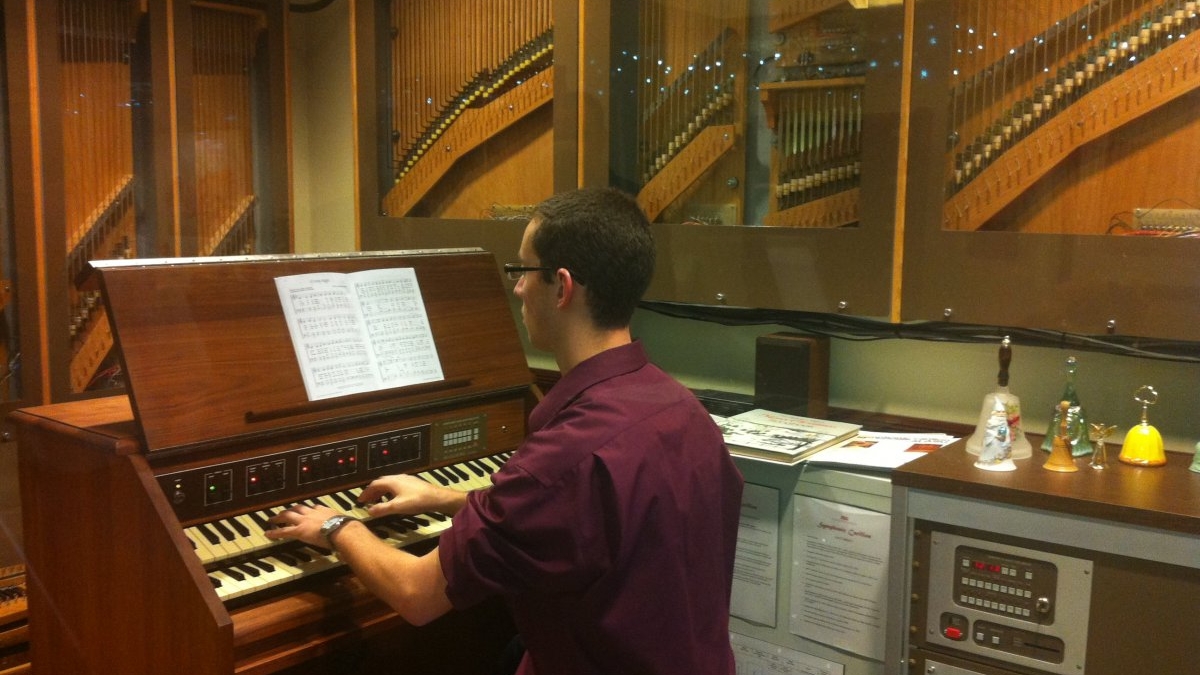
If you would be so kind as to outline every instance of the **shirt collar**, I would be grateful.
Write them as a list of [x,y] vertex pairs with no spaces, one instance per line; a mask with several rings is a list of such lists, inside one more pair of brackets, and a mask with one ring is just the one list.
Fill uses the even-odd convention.
[[540,429],[560,411],[566,407],[584,391],[594,385],[619,375],[635,371],[647,365],[648,358],[641,341],[635,340],[627,344],[608,349],[587,359],[580,363],[553,385],[542,401],[535,407],[530,416],[529,427],[531,432]]

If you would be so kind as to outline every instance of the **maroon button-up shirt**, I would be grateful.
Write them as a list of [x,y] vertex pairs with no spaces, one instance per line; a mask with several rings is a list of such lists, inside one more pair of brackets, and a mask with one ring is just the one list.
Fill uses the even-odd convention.
[[728,631],[729,604],[743,480],[725,448],[720,431],[692,393],[648,361],[640,342],[602,352],[565,375],[531,413],[527,438],[506,465],[493,477],[494,487],[473,493],[440,540],[440,559],[453,605],[463,608],[497,593],[507,598],[528,651],[519,671],[524,675],[654,674],[731,675],[735,672]]

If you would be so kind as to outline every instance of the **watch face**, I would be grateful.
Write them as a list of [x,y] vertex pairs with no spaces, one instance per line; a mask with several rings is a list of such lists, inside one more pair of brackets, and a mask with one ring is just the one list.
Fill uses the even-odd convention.
[[348,518],[347,516],[333,516],[324,522],[320,530],[321,534],[325,537],[328,538],[331,533],[339,528]]

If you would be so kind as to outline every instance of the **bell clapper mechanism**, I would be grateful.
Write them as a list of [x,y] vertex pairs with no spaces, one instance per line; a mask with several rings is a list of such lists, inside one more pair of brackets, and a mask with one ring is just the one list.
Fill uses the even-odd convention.
[[1157,429],[1148,423],[1148,407],[1157,403],[1158,393],[1151,385],[1144,385],[1135,392],[1134,400],[1142,405],[1141,421],[1127,432],[1118,459],[1122,462],[1138,466],[1149,467],[1163,466],[1166,462],[1163,440]]
[[967,439],[966,446],[967,453],[979,455],[983,452],[992,419],[998,406],[1002,406],[1005,414],[1011,448],[1011,459],[1024,459],[1032,456],[1032,446],[1023,433],[1019,398],[1008,390],[1009,370],[1012,354],[1010,337],[1004,336],[999,349],[999,367],[996,389],[984,397],[980,415],[975,432]]

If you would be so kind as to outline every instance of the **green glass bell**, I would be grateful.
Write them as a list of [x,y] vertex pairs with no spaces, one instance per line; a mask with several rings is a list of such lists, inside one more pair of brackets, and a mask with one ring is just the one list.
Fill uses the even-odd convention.
[[[1073,355],[1066,359],[1067,380],[1060,400],[1069,402],[1066,410],[1067,436],[1072,456],[1078,457],[1093,454],[1094,450],[1089,437],[1085,413],[1076,390],[1075,381],[1077,361]],[[1056,405],[1041,447],[1042,451],[1052,451],[1054,438],[1059,433],[1063,414],[1061,407]]]

